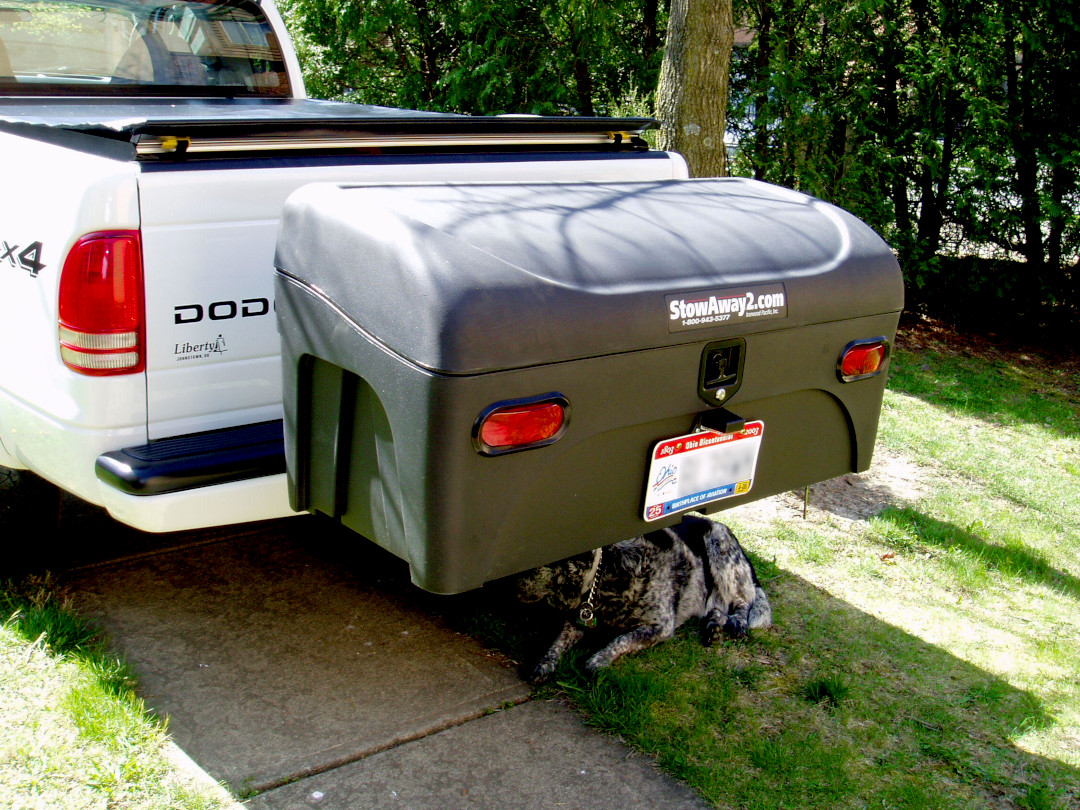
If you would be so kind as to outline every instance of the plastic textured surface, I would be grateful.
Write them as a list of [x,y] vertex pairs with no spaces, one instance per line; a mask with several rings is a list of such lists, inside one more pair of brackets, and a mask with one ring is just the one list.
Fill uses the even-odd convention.
[[123,492],[139,495],[154,495],[284,472],[283,427],[280,420],[228,429],[177,437],[107,453],[99,457],[96,464],[98,479]]
[[[848,384],[836,378],[837,357],[852,340],[894,335],[904,292],[892,251],[871,229],[845,212],[803,195],[743,179],[609,184],[484,184],[438,186],[304,187],[289,199],[278,244],[277,313],[282,338],[287,463],[293,509],[324,512],[410,562],[415,583],[436,592],[453,592],[665,525],[679,516],[645,524],[641,514],[651,449],[659,441],[686,434],[712,409],[702,398],[703,365],[719,341],[742,340],[732,396],[721,403],[738,420],[762,420],[766,427],[751,491],[708,506],[723,508],[870,466],[886,374]],[[478,416],[494,403],[551,393],[565,397],[573,416],[557,442],[494,458],[478,453],[471,438]]]
[[752,181],[733,179],[629,184],[454,185],[351,188],[317,184],[298,191],[286,205],[275,266],[333,302],[349,320],[404,357],[428,369],[455,374],[469,374],[688,342],[707,330],[671,331],[669,294],[721,288],[742,296],[756,288],[785,288],[786,316],[782,319],[733,317],[709,331],[711,338],[845,319],[901,309],[903,288],[892,253],[870,228],[842,210],[804,195]]

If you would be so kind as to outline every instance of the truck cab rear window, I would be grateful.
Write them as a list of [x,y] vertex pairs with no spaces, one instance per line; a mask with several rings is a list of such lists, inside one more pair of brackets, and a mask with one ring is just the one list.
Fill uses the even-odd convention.
[[249,0],[218,0],[166,2],[137,0],[0,0],[0,95],[84,96],[88,95],[187,96],[254,96],[287,97],[290,93],[284,59],[271,27],[256,3]]

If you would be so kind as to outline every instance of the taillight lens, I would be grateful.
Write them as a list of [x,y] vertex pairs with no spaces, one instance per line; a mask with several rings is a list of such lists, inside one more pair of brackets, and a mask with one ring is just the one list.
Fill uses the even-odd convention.
[[141,240],[139,231],[120,231],[90,234],[78,240],[67,255],[59,283],[59,337],[61,357],[66,365],[73,370],[86,375],[110,375],[134,373],[144,371],[143,328],[144,303]]
[[560,437],[566,426],[568,415],[568,402],[561,396],[546,395],[540,398],[495,403],[484,411],[478,419],[474,431],[474,439],[478,450],[487,455],[496,455],[550,444]]
[[849,382],[875,376],[881,371],[888,352],[888,342],[884,337],[855,341],[846,346],[838,359],[837,371],[840,381]]

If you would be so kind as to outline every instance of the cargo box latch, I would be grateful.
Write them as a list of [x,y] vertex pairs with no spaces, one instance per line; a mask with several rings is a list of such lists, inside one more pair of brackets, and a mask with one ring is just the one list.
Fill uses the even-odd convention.
[[696,432],[704,430],[712,430],[720,433],[729,434],[738,433],[744,430],[746,426],[746,419],[735,414],[725,408],[721,408],[700,414],[695,421],[692,432]]
[[711,405],[719,405],[729,401],[741,385],[745,353],[745,342],[741,337],[708,343],[703,351],[699,375],[699,396]]

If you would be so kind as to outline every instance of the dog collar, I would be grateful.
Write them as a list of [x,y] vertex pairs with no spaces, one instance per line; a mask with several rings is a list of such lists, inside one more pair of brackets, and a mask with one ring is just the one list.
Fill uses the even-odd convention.
[[594,552],[593,563],[583,582],[582,589],[583,600],[578,611],[578,623],[583,626],[591,628],[596,626],[595,607],[593,600],[599,577],[600,568],[602,560],[602,548],[597,548]]

